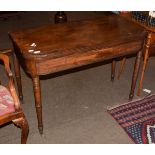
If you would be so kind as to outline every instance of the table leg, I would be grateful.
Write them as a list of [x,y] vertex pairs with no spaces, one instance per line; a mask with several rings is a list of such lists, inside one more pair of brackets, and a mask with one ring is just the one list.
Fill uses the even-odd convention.
[[35,104],[37,116],[38,122],[38,127],[40,134],[43,134],[43,128],[42,113],[42,107],[41,98],[41,94],[40,81],[39,76],[34,76],[36,77],[32,77],[33,83],[34,94],[35,100]]
[[22,89],[21,76],[20,67],[19,62],[15,54],[13,54],[13,58],[14,68],[16,80],[18,89],[19,97],[21,101],[22,103],[23,101],[23,96]]
[[137,80],[138,76],[139,68],[140,70],[140,65],[142,54],[142,50],[138,52],[135,63],[134,68],[134,70],[132,80],[131,88],[129,98],[129,100],[132,100],[134,95],[134,92]]
[[113,83],[115,76],[115,72],[116,64],[116,60],[112,60],[111,69],[111,80]]
[[121,63],[120,66],[118,73],[118,77],[117,78],[119,79],[124,70],[126,59],[126,57],[123,57],[123,58],[120,63]]
[[145,48],[144,56],[144,60],[142,70],[140,81],[137,94],[139,97],[142,89],[142,85],[144,77],[145,70],[147,65],[149,54],[149,50],[151,42],[151,35],[153,34],[149,33],[147,37]]

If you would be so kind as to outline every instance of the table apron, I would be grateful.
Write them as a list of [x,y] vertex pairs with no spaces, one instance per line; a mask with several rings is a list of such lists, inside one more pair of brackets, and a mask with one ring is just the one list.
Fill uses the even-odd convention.
[[117,50],[117,48],[110,51],[102,50],[90,52],[82,53],[84,54],[80,55],[77,54],[64,57],[62,57],[54,59],[49,59],[42,61],[38,61],[36,64],[37,72],[39,75],[43,75],[57,72],[82,66],[94,63],[103,61],[108,60],[115,58],[118,58],[122,56],[126,56],[128,55],[135,54],[139,51],[142,50],[142,44],[133,43],[123,48],[121,50],[120,46]]

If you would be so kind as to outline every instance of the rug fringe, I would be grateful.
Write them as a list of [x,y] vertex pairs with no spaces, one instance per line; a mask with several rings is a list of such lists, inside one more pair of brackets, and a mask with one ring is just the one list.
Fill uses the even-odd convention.
[[127,105],[127,104],[135,102],[141,100],[145,99],[154,95],[155,95],[155,94],[151,94],[147,95],[142,98],[135,99],[131,101],[125,102],[127,103],[117,104],[113,106],[107,106],[107,110],[111,110],[120,106]]

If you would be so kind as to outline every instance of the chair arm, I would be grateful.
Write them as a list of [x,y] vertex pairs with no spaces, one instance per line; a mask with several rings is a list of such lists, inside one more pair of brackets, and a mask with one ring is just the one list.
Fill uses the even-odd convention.
[[14,101],[16,110],[18,110],[20,107],[20,103],[17,95],[16,92],[14,84],[13,75],[11,71],[10,66],[9,57],[8,56],[4,54],[0,54],[0,60],[2,60],[3,61],[5,66],[6,72],[9,78],[9,89]]
[[3,54],[0,54],[0,61],[1,59],[4,63],[6,71],[8,76],[13,76],[12,71],[11,73],[10,66],[9,57]]
[[4,54],[11,55],[13,53],[12,50],[13,49],[1,49],[0,52],[0,54]]
[[9,80],[9,89],[12,97],[14,101],[16,111],[17,110],[21,109],[20,108],[20,102],[16,92],[13,80],[13,77],[10,77]]

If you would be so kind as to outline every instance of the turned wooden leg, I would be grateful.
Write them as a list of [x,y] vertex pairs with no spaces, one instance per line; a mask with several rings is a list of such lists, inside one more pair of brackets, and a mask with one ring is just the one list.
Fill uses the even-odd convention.
[[141,76],[138,89],[137,95],[140,96],[140,95],[142,88],[142,84],[144,79],[144,75],[146,68],[148,60],[149,55],[149,51],[151,40],[151,33],[149,33],[147,37],[145,48],[144,57],[143,65],[142,70]]
[[35,104],[37,116],[38,122],[38,127],[40,134],[43,134],[43,128],[42,113],[42,109],[41,98],[41,94],[40,81],[39,76],[35,76],[37,77],[32,77],[33,83],[34,94],[35,100]]
[[22,129],[21,142],[22,144],[26,144],[29,131],[29,128],[27,120],[24,118],[23,120]]
[[126,57],[124,57],[121,61],[120,67],[118,73],[118,77],[117,78],[119,79],[121,74],[123,73],[126,60]]
[[138,71],[139,73],[141,59],[142,55],[142,51],[139,51],[137,55],[134,67],[134,70],[132,80],[131,88],[129,98],[129,100],[132,100],[134,95],[134,92],[137,80],[138,76]]
[[116,62],[117,61],[113,60],[111,66],[111,80],[113,83],[115,76],[115,72]]
[[21,75],[19,62],[15,54],[13,54],[13,58],[14,68],[16,80],[17,84],[19,97],[22,103],[24,102],[22,102],[23,100],[22,86],[21,79]]
[[21,144],[26,144],[29,131],[29,128],[28,123],[25,117],[24,117],[14,120],[13,121],[14,124],[21,128],[22,132],[21,130]]
[[57,11],[57,13],[55,15],[55,23],[63,23],[67,22],[67,16],[64,11]]

